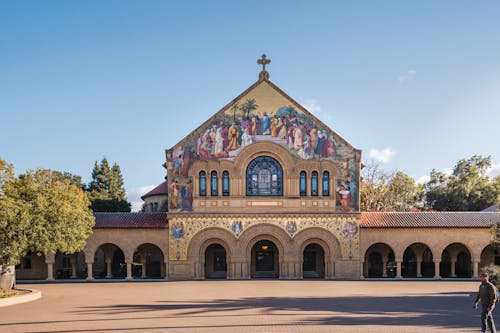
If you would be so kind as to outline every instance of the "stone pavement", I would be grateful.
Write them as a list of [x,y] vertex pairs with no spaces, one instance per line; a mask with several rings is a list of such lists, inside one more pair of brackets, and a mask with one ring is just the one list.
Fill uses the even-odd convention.
[[[241,332],[281,332],[286,333],[309,332],[479,332],[480,312],[471,308],[479,282],[459,281],[315,281],[247,280],[243,281],[211,281],[108,283],[62,283],[22,285],[22,288],[35,288],[42,291],[42,298],[32,302],[0,308],[0,332],[10,333],[19,332],[119,332],[167,332],[171,333],[212,332],[230,333]],[[500,311],[493,316],[500,317]]]

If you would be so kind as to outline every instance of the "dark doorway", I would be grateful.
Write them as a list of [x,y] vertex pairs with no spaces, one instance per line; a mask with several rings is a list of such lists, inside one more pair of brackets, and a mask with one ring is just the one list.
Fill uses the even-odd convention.
[[223,246],[219,244],[213,244],[208,246],[205,252],[205,277],[208,279],[223,279],[227,278],[227,267],[226,252]]
[[319,244],[314,243],[309,245],[304,249],[303,258],[303,278],[325,278],[325,271],[324,250]]
[[252,249],[252,278],[275,278],[279,277],[278,263],[279,259],[279,255],[278,250],[274,243],[267,240],[263,240],[256,243]]

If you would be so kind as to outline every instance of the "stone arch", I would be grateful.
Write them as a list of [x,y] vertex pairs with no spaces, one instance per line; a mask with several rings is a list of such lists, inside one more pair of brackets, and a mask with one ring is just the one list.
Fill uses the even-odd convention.
[[460,242],[454,242],[448,244],[443,250],[440,257],[441,260],[440,265],[440,273],[441,277],[472,277],[473,273],[472,262],[473,257],[473,253],[469,247],[465,244]]
[[394,248],[388,244],[380,242],[376,242],[371,244],[364,252],[363,277],[395,277],[396,275],[395,257]]
[[490,244],[488,245],[482,249],[480,259],[479,268],[480,270],[490,265],[496,265],[500,264],[500,251],[496,249]]
[[[136,267],[132,267],[132,276],[136,277],[147,278],[161,278],[165,277],[165,255],[160,247],[152,242],[146,242],[148,243],[143,243],[137,246],[134,251],[133,259],[133,263],[140,262],[140,267]],[[138,268],[140,268],[140,276],[137,272]]]
[[[420,242],[416,242],[407,246],[403,252],[401,268],[401,273],[402,277],[433,277],[435,274],[434,269],[434,265],[433,261],[434,255],[431,248],[426,243]],[[430,258],[426,258],[429,256],[430,254]]]
[[297,247],[296,250],[300,272],[299,278],[303,276],[302,267],[304,249],[310,244],[316,243],[322,247],[325,255],[325,278],[333,278],[335,275],[335,261],[342,258],[341,247],[339,241],[332,233],[322,228],[316,227],[303,229],[295,235],[293,239]]
[[126,275],[126,268],[124,265],[126,262],[126,254],[123,248],[113,242],[104,242],[98,245],[89,258],[86,257],[87,262],[92,264],[88,266],[92,269],[92,273],[89,272],[89,277],[111,278],[114,277],[124,278]]
[[233,258],[233,254],[236,253],[235,246],[236,239],[234,235],[226,229],[215,227],[204,229],[195,234],[189,243],[187,253],[187,259],[194,263],[194,275],[195,279],[205,279],[205,253],[208,247],[213,244],[220,244],[225,250],[228,269],[227,275],[231,277],[231,265]]
[[250,276],[252,251],[253,246],[258,242],[262,240],[268,240],[274,243],[278,250],[278,260],[279,264],[278,269],[280,278],[288,277],[292,274],[287,262],[295,260],[291,258],[296,258],[296,254],[293,248],[291,238],[285,231],[285,230],[275,225],[263,223],[265,224],[260,224],[254,225],[244,230],[239,239],[240,246],[245,259],[245,263],[246,267],[244,271]]

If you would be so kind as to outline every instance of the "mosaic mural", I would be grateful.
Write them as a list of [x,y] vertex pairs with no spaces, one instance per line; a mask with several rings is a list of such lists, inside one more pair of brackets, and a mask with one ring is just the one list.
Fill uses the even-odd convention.
[[249,93],[216,115],[173,148],[167,151],[167,157],[166,166],[168,170],[169,182],[169,211],[177,212],[182,211],[188,212],[192,211],[192,187],[193,181],[188,176],[189,169],[195,160],[221,159],[232,160],[246,147],[255,142],[267,141],[276,143],[284,147],[295,157],[306,160],[313,159],[330,160],[336,163],[341,173],[336,185],[338,206],[337,211],[349,212],[358,210],[357,198],[359,171],[356,166],[354,149],[346,145],[344,141],[328,128],[300,110],[270,86],[258,86],[253,93]]
[[[218,227],[230,231],[237,239],[249,228],[254,225],[264,223],[276,225],[282,228],[292,238],[302,230],[313,227],[319,227],[327,230],[333,234],[339,242],[343,258],[348,258],[353,256],[356,259],[360,250],[359,241],[359,219],[348,217],[329,217],[307,218],[298,217],[290,218],[266,218],[268,219],[246,217],[236,218],[199,218],[194,220],[185,218],[173,218],[170,223],[170,234],[169,247],[170,260],[187,260],[187,251],[189,243],[197,233],[208,228]],[[178,231],[182,228],[182,232]]]

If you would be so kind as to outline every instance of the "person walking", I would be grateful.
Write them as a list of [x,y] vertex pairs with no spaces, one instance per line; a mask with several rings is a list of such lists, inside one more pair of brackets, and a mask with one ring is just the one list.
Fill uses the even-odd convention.
[[481,333],[485,333],[488,326],[491,333],[496,333],[496,330],[493,317],[492,312],[495,306],[497,298],[496,291],[496,287],[492,283],[488,281],[488,273],[481,273],[480,276],[481,280],[481,284],[479,288],[478,294],[474,303],[474,309],[478,309],[477,308],[480,301],[482,306],[481,321]]

